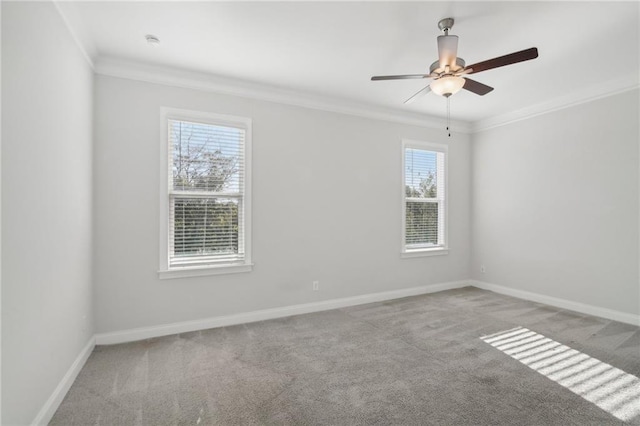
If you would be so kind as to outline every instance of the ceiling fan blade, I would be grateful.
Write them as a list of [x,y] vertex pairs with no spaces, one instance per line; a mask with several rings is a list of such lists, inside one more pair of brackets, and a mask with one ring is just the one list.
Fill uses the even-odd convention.
[[432,90],[428,84],[427,86],[423,88],[417,92],[405,101],[404,104],[409,104],[428,93]]
[[463,88],[478,95],[483,96],[495,89],[494,88],[484,84],[468,78],[465,78],[465,82]]
[[525,61],[534,59],[538,57],[538,49],[534,47],[528,49],[506,55],[481,62],[467,66],[465,69],[471,69],[470,74],[488,70]]
[[430,74],[413,74],[411,75],[398,75],[378,76],[374,76],[370,79],[373,81],[386,80],[409,79],[417,79],[430,78]]
[[456,63],[458,43],[458,36],[454,35],[442,35],[437,37],[438,46],[439,62],[439,66],[444,69],[447,65],[452,68],[454,67]]

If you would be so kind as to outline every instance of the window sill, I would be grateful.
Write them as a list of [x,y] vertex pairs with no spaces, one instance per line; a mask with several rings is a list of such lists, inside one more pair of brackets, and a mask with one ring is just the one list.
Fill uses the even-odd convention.
[[422,249],[406,251],[401,253],[401,258],[408,258],[423,257],[443,255],[448,255],[449,251],[448,247],[437,247],[439,248]]
[[192,277],[216,275],[239,273],[251,272],[253,268],[253,264],[241,264],[239,265],[233,265],[198,267],[191,267],[175,268],[168,270],[163,270],[157,272],[160,279],[170,279]]

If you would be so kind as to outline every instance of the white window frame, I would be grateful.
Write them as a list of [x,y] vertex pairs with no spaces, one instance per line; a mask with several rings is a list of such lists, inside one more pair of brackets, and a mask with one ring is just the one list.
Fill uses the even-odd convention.
[[[165,279],[248,272],[252,271],[251,252],[251,198],[251,172],[252,168],[251,163],[252,120],[250,118],[217,114],[208,112],[162,107],[160,111],[160,229],[159,279]],[[192,121],[207,124],[243,128],[245,132],[244,149],[244,190],[243,197],[244,221],[243,227],[244,235],[239,244],[244,244],[244,259],[242,263],[177,267],[170,267],[169,263],[170,249],[169,245],[170,235],[169,210],[170,206],[169,157],[170,142],[168,124],[169,120]]]
[[[408,258],[441,255],[446,255],[449,253],[448,236],[448,180],[448,145],[408,139],[402,139],[402,148],[401,159],[402,157],[401,188],[402,211],[401,218],[401,257]],[[436,246],[416,248],[408,248],[406,244],[406,204],[407,200],[405,187],[406,175],[405,153],[407,149],[415,149],[438,152],[444,154],[444,163],[443,167],[444,183],[443,188],[444,194],[438,195],[444,199],[439,202],[439,216],[443,215],[444,226],[440,230],[439,241],[442,237],[442,243]]]

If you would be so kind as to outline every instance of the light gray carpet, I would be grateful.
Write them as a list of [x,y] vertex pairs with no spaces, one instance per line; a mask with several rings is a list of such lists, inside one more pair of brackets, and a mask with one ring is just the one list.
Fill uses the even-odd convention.
[[[243,325],[200,331],[131,343],[96,347],[50,424],[55,425],[245,425],[252,424],[323,425],[595,425],[623,424],[617,418],[481,340],[481,336],[522,326],[636,376],[640,375],[640,328],[471,288],[465,288],[403,299]],[[632,421],[640,425],[640,417]]]

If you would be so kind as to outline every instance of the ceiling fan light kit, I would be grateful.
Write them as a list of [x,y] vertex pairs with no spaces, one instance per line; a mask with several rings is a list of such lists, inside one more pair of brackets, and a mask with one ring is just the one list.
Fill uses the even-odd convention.
[[448,97],[458,92],[462,89],[465,84],[465,79],[461,77],[457,76],[446,76],[441,78],[437,79],[430,83],[430,87],[431,91],[440,96]]
[[406,100],[405,105],[430,91],[436,94],[447,98],[447,131],[450,126],[449,101],[451,96],[464,89],[478,95],[483,96],[492,91],[492,87],[468,78],[467,75],[500,67],[534,59],[538,57],[538,51],[535,47],[466,66],[465,61],[457,56],[458,36],[448,34],[454,23],[454,18],[446,18],[439,21],[438,27],[444,34],[437,37],[438,53],[438,60],[432,63],[427,74],[418,74],[375,76],[370,79],[374,81],[406,79],[434,79],[431,83]]

